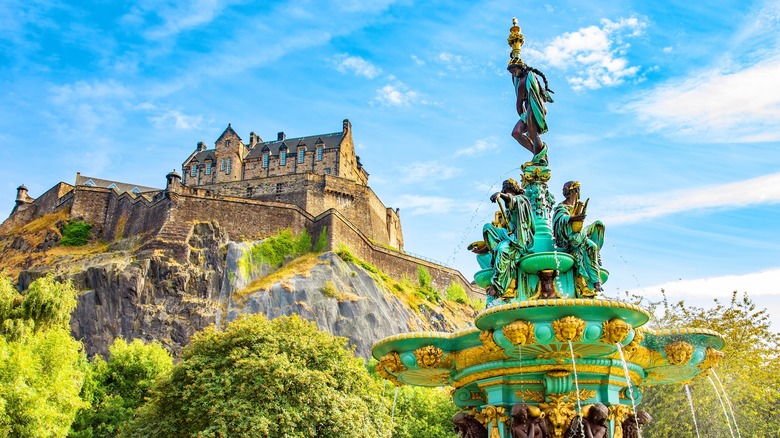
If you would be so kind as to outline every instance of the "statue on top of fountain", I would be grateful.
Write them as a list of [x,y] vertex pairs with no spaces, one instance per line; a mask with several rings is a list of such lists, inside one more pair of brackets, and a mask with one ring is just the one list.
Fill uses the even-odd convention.
[[[524,39],[517,24],[517,19],[513,17],[513,24],[507,41],[512,49],[507,69],[511,74],[516,96],[516,108],[519,118],[512,131],[512,135],[518,143],[533,154],[532,164],[547,166],[547,146],[541,139],[541,134],[547,132],[548,128],[546,120],[546,103],[552,103],[553,101],[546,77],[541,71],[529,66],[520,58],[520,54]],[[544,85],[543,89],[539,83],[537,75],[542,78]]]
[[588,200],[583,203],[580,199],[580,184],[576,181],[570,181],[564,184],[563,193],[565,200],[557,205],[554,210],[553,225],[556,246],[562,250],[574,256],[577,273],[575,277],[575,284],[580,296],[591,297],[602,291],[602,287],[600,250],[604,242],[605,228],[602,222],[595,221],[583,229],[583,222],[586,216]]

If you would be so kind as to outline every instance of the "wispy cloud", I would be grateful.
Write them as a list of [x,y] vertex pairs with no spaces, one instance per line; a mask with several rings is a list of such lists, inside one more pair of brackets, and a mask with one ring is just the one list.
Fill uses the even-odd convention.
[[631,223],[679,212],[710,208],[730,208],[743,207],[751,205],[780,203],[780,172],[769,175],[722,185],[703,187],[645,195],[618,198],[611,201],[609,205],[613,206],[612,210],[606,212],[607,217],[603,219],[611,224],[622,224]]
[[641,35],[647,24],[635,17],[622,18],[615,22],[608,19],[601,19],[601,26],[590,26],[558,36],[541,51],[529,48],[525,51],[529,56],[539,60],[544,64],[564,70],[573,70],[574,74],[566,79],[574,89],[595,89],[622,84],[626,79],[636,76],[640,70],[640,66],[629,66],[629,62],[625,55],[630,45],[624,42],[624,39]]
[[450,179],[455,177],[462,173],[461,169],[444,165],[436,161],[430,161],[426,162],[415,162],[405,166],[401,170],[401,178],[404,183],[413,183],[427,181],[433,181]]
[[655,294],[660,295],[660,289],[664,290],[668,296],[716,298],[730,298],[733,291],[746,292],[753,296],[780,295],[780,267],[762,271],[739,275],[728,275],[694,279],[677,280],[642,288],[631,292],[642,294]]
[[637,114],[650,130],[660,132],[684,140],[715,142],[742,142],[775,141],[780,139],[780,88],[777,83],[780,73],[780,54],[739,70],[710,69],[680,80],[671,81],[659,86],[625,106],[625,112]]
[[167,110],[161,114],[149,117],[149,120],[159,129],[166,129],[172,127],[183,130],[201,129],[203,121],[203,115],[188,115],[176,110]]
[[474,156],[479,155],[486,152],[494,151],[498,149],[498,145],[495,137],[488,137],[488,138],[476,140],[474,144],[468,147],[459,149],[455,151],[455,157],[464,156]]
[[374,101],[386,106],[392,106],[401,107],[408,106],[417,101],[419,96],[417,92],[409,89],[403,82],[395,81],[384,86],[377,90]]
[[347,54],[338,54],[335,59],[336,69],[342,73],[348,73],[350,72],[356,75],[365,77],[369,79],[373,79],[381,74],[382,70],[371,63],[358,56],[351,56]]
[[393,205],[401,208],[402,214],[416,215],[431,214],[463,213],[475,210],[475,203],[471,202],[465,202],[450,198],[431,196],[404,194],[395,199],[392,204]]
[[149,21],[159,21],[163,23],[147,28],[143,33],[144,37],[151,39],[159,39],[174,36],[179,33],[208,24],[221,14],[224,9],[236,1],[212,0],[176,0],[165,2],[146,0],[137,3],[128,14],[122,17],[120,21],[124,24],[142,27]]

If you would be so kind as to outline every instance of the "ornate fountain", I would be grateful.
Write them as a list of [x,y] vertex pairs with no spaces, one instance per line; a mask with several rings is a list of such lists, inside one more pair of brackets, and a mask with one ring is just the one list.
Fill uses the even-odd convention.
[[396,385],[453,386],[453,400],[463,410],[452,419],[463,437],[501,438],[550,437],[631,438],[641,436],[641,427],[650,420],[649,414],[636,408],[647,386],[682,383],[714,367],[722,360],[723,338],[717,333],[706,329],[682,328],[657,331],[641,327],[651,318],[645,310],[633,304],[598,297],[609,273],[601,264],[600,251],[604,241],[605,226],[598,220],[584,226],[588,201],[580,201],[580,184],[572,180],[563,186],[564,200],[556,205],[547,185],[551,175],[547,157],[547,146],[540,138],[546,130],[546,104],[552,102],[545,75],[524,63],[519,54],[524,40],[515,18],[507,41],[512,49],[508,66],[517,95],[518,121],[511,135],[534,156],[523,165],[519,183],[511,179],[505,181],[501,191],[490,197],[498,206],[494,221],[483,226],[483,240],[469,245],[482,269],[475,274],[475,282],[487,291],[487,308],[476,316],[473,327],[453,333],[433,332],[406,333],[385,338],[372,346],[380,374]]

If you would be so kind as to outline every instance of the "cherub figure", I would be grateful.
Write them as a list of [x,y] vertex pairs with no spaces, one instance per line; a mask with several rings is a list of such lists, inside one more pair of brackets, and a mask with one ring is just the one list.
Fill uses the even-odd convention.
[[462,438],[488,438],[488,431],[478,420],[464,412],[458,412],[453,418],[452,420],[455,425],[455,432]]

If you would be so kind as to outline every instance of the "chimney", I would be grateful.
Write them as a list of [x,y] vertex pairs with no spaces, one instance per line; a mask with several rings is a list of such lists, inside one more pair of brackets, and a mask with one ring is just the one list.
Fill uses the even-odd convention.
[[286,134],[282,131],[283,132],[278,132],[277,137],[277,141],[284,141],[286,138]]

